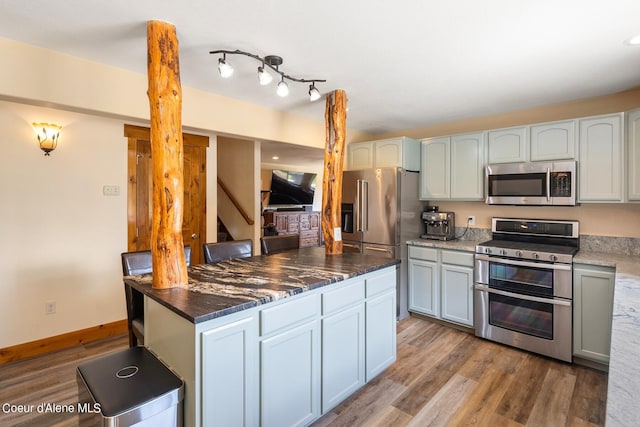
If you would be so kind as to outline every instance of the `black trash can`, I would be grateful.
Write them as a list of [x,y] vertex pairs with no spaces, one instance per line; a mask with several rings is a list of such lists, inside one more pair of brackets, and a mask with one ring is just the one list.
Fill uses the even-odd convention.
[[183,408],[184,382],[178,377],[144,347],[138,346],[104,356],[78,365],[77,376],[80,399],[78,406],[78,414],[82,425],[125,426],[179,426],[183,426]]

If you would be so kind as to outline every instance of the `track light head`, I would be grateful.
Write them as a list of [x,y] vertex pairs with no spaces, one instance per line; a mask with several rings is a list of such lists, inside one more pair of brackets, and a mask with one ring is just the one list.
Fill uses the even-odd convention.
[[278,84],[276,94],[281,97],[287,97],[289,93],[289,89],[287,84],[284,80],[284,78],[282,78],[282,79]]
[[264,70],[263,66],[259,66],[261,67],[258,67],[258,76],[260,85],[267,85],[271,83],[274,77],[270,74],[265,70]]
[[310,101],[313,102],[319,99],[320,99],[321,95],[318,89],[316,88],[314,83],[313,83],[309,86],[309,90],[308,92],[310,97]]
[[218,59],[218,70],[222,78],[228,78],[232,76],[233,74],[233,67],[226,62],[226,54],[223,54],[223,58]]

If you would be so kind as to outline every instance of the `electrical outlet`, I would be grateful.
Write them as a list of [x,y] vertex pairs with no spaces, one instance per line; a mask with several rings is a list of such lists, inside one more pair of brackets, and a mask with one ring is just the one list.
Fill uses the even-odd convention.
[[50,314],[55,314],[56,312],[56,302],[54,301],[49,301],[45,303],[45,314],[49,315]]
[[475,225],[475,216],[473,215],[469,215],[467,218],[467,225],[471,226],[474,225]]

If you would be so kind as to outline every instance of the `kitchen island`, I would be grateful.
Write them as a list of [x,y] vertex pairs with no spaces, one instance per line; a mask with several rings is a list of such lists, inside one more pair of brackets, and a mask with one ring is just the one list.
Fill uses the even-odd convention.
[[188,267],[189,282],[186,288],[156,289],[151,288],[151,275],[125,277],[126,284],[145,294],[145,345],[185,381],[185,425],[285,425],[308,424],[330,410],[389,366],[396,359],[396,283],[398,260],[359,254],[325,255],[324,248],[308,248],[265,257],[259,256]]

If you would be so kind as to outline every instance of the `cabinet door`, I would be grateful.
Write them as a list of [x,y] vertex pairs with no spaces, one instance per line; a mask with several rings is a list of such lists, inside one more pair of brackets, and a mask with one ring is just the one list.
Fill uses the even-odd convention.
[[473,327],[473,268],[443,264],[441,268],[442,310],[441,318],[472,327]]
[[364,142],[362,143],[352,143],[347,146],[347,170],[358,170],[372,168],[374,163],[374,155],[373,142]]
[[628,199],[631,201],[640,201],[640,110],[632,111],[628,116],[627,126],[628,132],[627,136],[628,150]]
[[327,317],[322,322],[322,413],[326,413],[358,389],[365,384],[365,312],[364,301],[357,305]]
[[595,361],[608,363],[610,351],[615,273],[613,269],[587,266],[575,266],[574,271],[574,344],[574,355]]
[[534,161],[547,160],[575,159],[576,155],[575,149],[576,143],[575,124],[574,120],[533,125],[530,127],[531,138],[530,160]]
[[[211,330],[206,331],[201,334],[202,343],[202,379],[201,402],[203,425],[208,426],[256,425],[258,420],[258,395],[257,324],[256,318],[252,316]],[[219,386],[224,383],[224,387]]]
[[580,131],[579,196],[581,202],[600,202],[622,201],[623,194],[622,189],[623,164],[622,159],[623,148],[622,143],[621,114],[612,115],[580,120]]
[[[260,425],[267,427],[293,426],[309,424],[320,415],[320,325],[319,320],[315,320],[264,340],[260,344],[260,375],[261,379],[260,388],[260,407],[261,419]],[[229,386],[225,383],[223,389]]]
[[482,132],[469,134],[457,135],[451,137],[450,157],[451,161],[450,171],[451,175],[450,182],[450,198],[462,200],[484,200],[484,168],[485,134]]
[[450,137],[443,138],[439,138],[423,140],[421,146],[420,200],[426,200],[434,199],[437,200],[450,198]]
[[374,167],[378,168],[383,167],[403,167],[403,142],[402,138],[395,138],[393,139],[375,141],[374,146]]
[[411,311],[436,317],[440,316],[440,299],[437,272],[437,263],[423,260],[408,259],[408,309]]
[[502,129],[489,131],[488,136],[488,163],[492,164],[497,163],[506,163],[525,162],[527,159],[527,127],[518,127],[516,128]]
[[396,360],[396,292],[394,288],[376,297],[368,299],[365,304],[366,316],[366,330],[365,328],[366,339],[365,343],[366,349],[366,380],[367,382],[382,372]]

